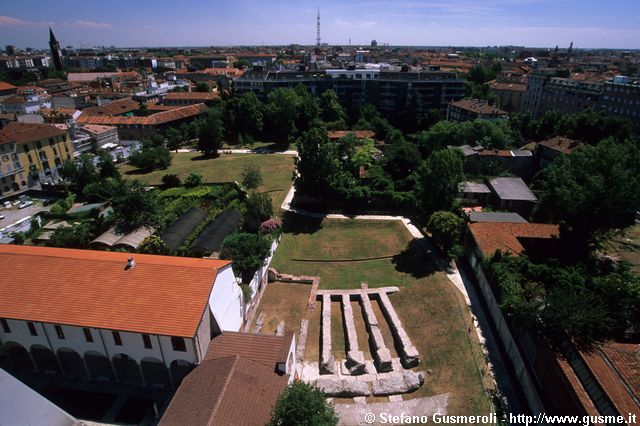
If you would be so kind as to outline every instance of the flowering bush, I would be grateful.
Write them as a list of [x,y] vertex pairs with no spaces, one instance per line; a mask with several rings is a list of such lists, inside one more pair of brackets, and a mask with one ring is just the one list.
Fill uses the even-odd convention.
[[261,223],[260,228],[260,232],[266,234],[270,234],[277,230],[281,228],[282,224],[281,220],[276,218],[272,218]]

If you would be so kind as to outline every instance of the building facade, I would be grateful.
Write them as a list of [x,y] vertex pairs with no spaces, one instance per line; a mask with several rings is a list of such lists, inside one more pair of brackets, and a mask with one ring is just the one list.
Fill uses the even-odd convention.
[[616,115],[630,119],[634,124],[637,134],[640,134],[640,82],[631,79],[627,77],[620,76],[614,78],[610,81],[604,82],[604,87],[602,95],[600,99],[599,110],[609,114]]
[[[137,386],[176,388],[187,373],[204,359],[211,338],[224,330],[237,331],[243,323],[242,294],[228,261],[180,258],[137,254],[133,261],[124,253],[3,245],[0,249],[0,265],[11,266],[19,279],[5,275],[0,281],[0,287],[4,296],[0,306],[0,343],[11,370],[99,381],[107,381]],[[39,272],[43,268],[56,268],[60,273],[46,277]],[[27,291],[21,283],[28,281],[30,285]]]
[[2,196],[29,188],[36,180],[49,181],[59,177],[58,170],[66,159],[71,159],[73,155],[73,146],[67,131],[48,124],[37,124],[14,122],[10,122],[4,129],[0,130],[0,144],[1,190]]

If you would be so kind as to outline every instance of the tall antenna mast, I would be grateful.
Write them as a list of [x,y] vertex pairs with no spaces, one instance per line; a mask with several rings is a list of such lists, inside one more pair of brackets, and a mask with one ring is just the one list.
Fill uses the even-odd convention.
[[319,50],[321,46],[320,26],[320,17],[319,6],[318,4],[317,19],[317,27],[316,48]]

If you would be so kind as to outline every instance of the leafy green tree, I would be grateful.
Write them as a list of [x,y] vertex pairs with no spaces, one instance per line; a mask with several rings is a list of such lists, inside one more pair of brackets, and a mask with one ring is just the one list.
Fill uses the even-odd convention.
[[245,200],[244,227],[246,231],[254,233],[258,231],[261,223],[270,218],[273,214],[273,208],[272,201],[268,194],[262,193],[252,192]]
[[165,136],[167,141],[167,147],[169,150],[173,150],[177,151],[182,145],[184,138],[184,133],[177,128],[171,127],[165,132]]
[[227,130],[234,135],[249,135],[253,137],[257,137],[263,129],[264,121],[265,107],[253,92],[247,92],[241,96],[231,98],[225,105],[225,120],[227,124]]
[[222,243],[220,255],[220,259],[230,259],[233,263],[232,267],[235,273],[243,278],[243,282],[249,282],[254,271],[264,265],[264,261],[270,253],[270,240],[260,234],[239,232],[235,232],[225,238]]
[[117,179],[120,178],[120,174],[110,153],[104,150],[100,149],[97,153],[99,157],[99,176],[101,179],[108,178],[113,178]]
[[91,156],[87,154],[82,154],[78,160],[65,160],[62,165],[60,172],[61,175],[70,185],[71,190],[76,194],[82,194],[86,185],[96,182],[98,180],[99,176]]
[[604,231],[615,228],[621,228],[633,223],[635,214],[640,204],[640,149],[633,141],[617,142],[613,139],[608,139],[595,146],[587,146],[573,151],[570,155],[559,157],[536,177],[536,185],[540,190],[539,202],[534,213],[537,219],[562,224],[567,236],[571,237],[578,246],[585,249],[585,244]]
[[241,183],[243,187],[249,189],[254,190],[258,188],[263,182],[263,180],[259,166],[252,165],[248,165],[243,168]]
[[218,156],[218,150],[222,147],[224,134],[225,130],[222,118],[222,112],[217,108],[210,108],[204,119],[199,126],[198,145],[198,149],[208,156]]
[[162,146],[155,146],[151,141],[143,141],[141,148],[131,153],[128,160],[128,163],[144,172],[149,172],[158,169],[166,169],[171,163],[171,155],[169,151]]
[[299,84],[293,89],[298,97],[298,115],[295,123],[296,129],[300,132],[306,131],[311,127],[313,127],[320,115],[320,107],[318,98],[310,93],[305,86]]
[[464,224],[464,220],[454,213],[447,211],[436,211],[430,217],[427,225],[427,229],[431,234],[434,241],[444,252],[449,253],[454,246],[460,243],[461,235]]
[[385,152],[383,164],[384,170],[394,179],[396,190],[408,190],[412,185],[412,181],[408,179],[418,168],[421,162],[421,156],[419,151],[414,144],[406,142],[390,144]]
[[163,224],[160,205],[156,191],[147,191],[143,184],[136,180],[124,182],[121,191],[113,197],[112,202],[113,214],[118,232],[125,233],[140,227],[153,228],[159,229]]
[[90,242],[93,238],[91,226],[88,222],[84,222],[74,226],[64,227],[58,228],[52,233],[47,245],[54,247],[69,248],[78,248],[80,249],[87,248]]
[[112,200],[116,195],[122,193],[124,190],[124,181],[119,177],[108,177],[98,181],[86,185],[83,191],[83,194],[86,199],[92,202],[103,202]]
[[211,89],[210,85],[204,82],[198,82],[196,85],[196,92],[210,92],[211,90]]
[[184,183],[184,187],[188,188],[192,188],[200,186],[203,184],[202,178],[203,178],[202,174],[197,172],[192,172],[185,178]]
[[182,183],[179,177],[175,174],[166,174],[161,177],[162,188],[164,189],[168,189],[181,186]]
[[458,185],[464,179],[463,170],[463,157],[461,152],[456,149],[443,149],[435,152],[424,162],[419,167],[416,174],[416,186],[414,190],[414,194],[416,206],[424,215],[430,215],[434,212],[440,210],[451,210],[455,197],[458,191]]
[[346,121],[346,113],[340,102],[340,101],[336,93],[332,90],[324,91],[320,97],[321,119],[325,122]]
[[143,241],[138,249],[138,252],[142,253],[160,255],[169,255],[170,251],[169,249],[159,235],[151,235]]
[[290,137],[294,137],[297,133],[296,123],[298,119],[301,102],[300,96],[292,89],[279,88],[270,92],[267,97],[267,105],[266,107],[268,119],[273,136],[279,143],[288,143]]
[[335,413],[333,407],[327,403],[325,396],[321,391],[314,386],[301,381],[294,381],[280,396],[273,409],[270,420],[267,424],[269,426],[334,426],[338,424],[338,418]]

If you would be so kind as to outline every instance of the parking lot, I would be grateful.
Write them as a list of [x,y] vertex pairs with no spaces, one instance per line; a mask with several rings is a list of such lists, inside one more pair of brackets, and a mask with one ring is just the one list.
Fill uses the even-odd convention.
[[[42,211],[48,211],[51,206],[44,206],[43,204],[45,200],[30,198],[33,202],[30,206],[20,209],[17,204],[9,208],[5,207],[4,203],[0,204],[0,216],[4,216],[4,218],[0,219],[0,229],[7,227],[29,216],[32,216]],[[11,229],[10,232],[15,232],[17,231],[24,232],[23,226],[19,226],[18,229]]]

